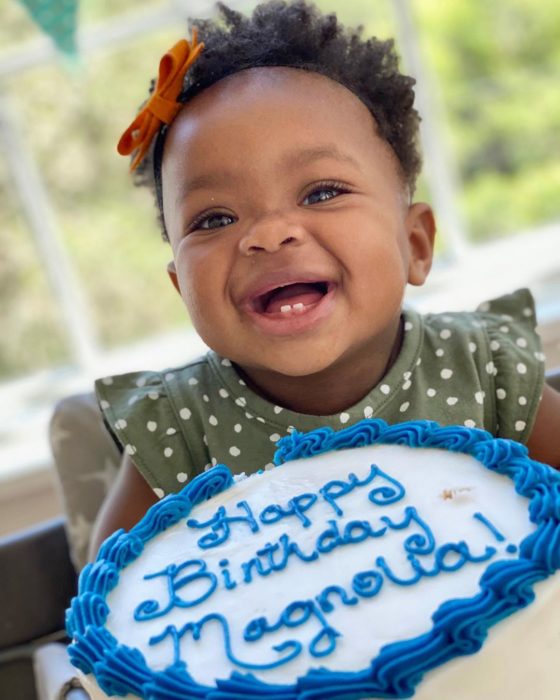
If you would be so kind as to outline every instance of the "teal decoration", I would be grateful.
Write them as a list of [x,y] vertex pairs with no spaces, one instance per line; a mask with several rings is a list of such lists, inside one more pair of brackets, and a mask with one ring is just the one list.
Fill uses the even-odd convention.
[[77,22],[78,0],[20,0],[21,4],[25,7],[33,20],[46,34],[50,36],[58,50],[68,57],[75,57],[77,53],[77,47],[76,38]]

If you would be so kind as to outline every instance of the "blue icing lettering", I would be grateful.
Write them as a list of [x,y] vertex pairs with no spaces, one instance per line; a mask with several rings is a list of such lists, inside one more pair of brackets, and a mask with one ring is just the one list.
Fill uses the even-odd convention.
[[329,527],[320,534],[316,543],[316,551],[321,554],[328,553],[343,543],[343,542],[339,529],[339,523],[333,519],[328,521]]
[[[312,656],[319,657],[326,656],[334,651],[337,637],[341,636],[339,632],[329,625],[320,607],[315,600],[293,601],[282,611],[275,623],[269,623],[263,616],[250,621],[246,627],[243,635],[244,641],[253,642],[260,640],[265,634],[276,631],[282,628],[296,628],[305,624],[311,619],[317,620],[321,626],[320,630],[312,639],[309,644],[309,652]],[[324,590],[322,594],[325,600],[328,595]],[[349,598],[344,594],[344,600]]]
[[364,520],[353,520],[346,523],[342,538],[344,544],[353,544],[358,543],[368,538],[379,538],[386,534],[387,527],[383,527],[376,531],[369,522]]
[[[372,464],[368,475],[362,481],[353,473],[348,474],[347,481],[337,480],[332,480],[319,489],[319,492],[323,498],[331,507],[335,513],[339,517],[343,515],[343,511],[336,502],[337,499],[352,492],[356,488],[368,485],[378,476],[388,479],[391,484],[399,485],[404,496],[404,488],[393,479],[380,470],[376,465]],[[381,489],[375,489],[368,495],[371,501],[371,493],[390,487],[381,487]],[[398,501],[398,498],[393,499]]]
[[309,651],[311,655],[318,658],[326,656],[332,653],[336,647],[336,638],[342,635],[338,631],[328,625],[325,624],[310,642]]
[[259,557],[265,557],[269,568],[264,575],[267,575],[271,571],[275,570],[279,570],[285,566],[285,561],[283,566],[279,566],[274,559],[274,554],[280,549],[280,545],[277,543],[266,543],[265,546],[258,550],[257,549],[256,556]]
[[198,540],[198,546],[203,549],[207,549],[215,547],[223,543],[229,538],[230,532],[230,523],[244,523],[249,526],[250,532],[255,533],[259,531],[259,527],[250,506],[246,501],[242,501],[237,504],[237,507],[245,511],[246,515],[236,516],[228,515],[224,506],[220,506],[214,515],[209,520],[201,522],[195,519],[189,519],[186,523],[188,527],[196,529],[211,528],[212,532],[206,534]]
[[209,613],[196,622],[189,622],[179,629],[174,625],[167,626],[161,634],[151,637],[149,641],[150,645],[158,644],[170,638],[172,642],[174,660],[173,664],[177,665],[182,663],[180,642],[185,635],[190,632],[194,641],[199,641],[204,626],[209,622],[218,622],[222,630],[225,650],[228,659],[237,666],[249,670],[269,670],[285,664],[300,654],[302,649],[302,644],[294,640],[288,640],[271,648],[280,654],[287,651],[285,656],[265,664],[259,664],[243,661],[234,654],[233,650],[229,624],[224,616],[216,613]]
[[277,504],[272,504],[266,507],[260,514],[259,519],[263,524],[272,524],[286,517],[294,515],[300,520],[304,527],[309,527],[312,521],[304,514],[317,500],[317,495],[312,493],[303,493],[289,500],[286,509]]
[[487,527],[492,533],[495,537],[498,542],[501,542],[505,541],[505,536],[491,523],[489,519],[480,512],[476,512],[473,517]]
[[315,599],[319,605],[322,611],[328,613],[334,611],[334,606],[330,600],[333,594],[337,594],[344,605],[352,606],[358,603],[358,599],[353,596],[349,596],[345,589],[339,586],[332,585],[325,588]]
[[[400,586],[408,586],[416,584],[424,577],[434,577],[443,572],[447,573],[456,571],[463,567],[467,562],[474,563],[480,563],[485,562],[492,558],[498,551],[493,547],[487,546],[482,554],[478,555],[472,554],[467,542],[462,541],[455,543],[446,543],[434,549],[434,562],[432,568],[426,568],[415,553],[408,552],[407,560],[413,572],[411,578],[404,578],[396,573],[387,562],[385,557],[377,557],[375,563],[383,572],[387,579]],[[419,555],[425,556],[431,552],[419,552]]]
[[359,572],[355,574],[352,580],[352,588],[360,597],[371,598],[376,596],[381,590],[383,583],[383,577],[381,573],[374,570]]
[[237,584],[231,577],[230,571],[227,567],[229,566],[229,562],[226,558],[222,560],[220,560],[219,565],[221,569],[222,576],[224,580],[224,585],[228,590],[232,590],[236,588]]
[[[369,473],[364,479],[360,479],[353,473],[348,474],[347,480],[331,480],[319,489],[319,493],[339,517],[343,515],[343,512],[336,500],[358,488],[364,487],[376,480],[383,480],[387,482],[371,490],[368,495],[369,500],[376,505],[388,505],[401,499],[405,493],[404,487],[396,480],[372,463]],[[187,520],[187,526],[194,529],[210,528],[211,532],[204,535],[198,540],[198,546],[202,549],[210,549],[226,542],[231,534],[231,523],[245,523],[253,534],[261,530],[249,503],[241,500],[236,506],[246,512],[244,515],[229,515],[224,506],[220,506],[211,518],[205,521],[200,521],[193,518]],[[285,506],[278,504],[270,504],[261,511],[258,518],[263,525],[270,525],[288,517],[295,516],[305,528],[313,524],[306,512],[319,500],[316,493],[302,493],[290,499]]]
[[388,527],[384,527],[379,530],[374,530],[372,526],[368,521],[358,520],[349,521],[344,527],[342,534],[340,532],[339,523],[334,519],[328,521],[329,526],[318,536],[316,544],[316,551],[321,554],[329,553],[337,547],[361,542],[368,538],[378,538],[384,535]]
[[[290,539],[291,538],[285,533],[280,536],[278,544],[273,544],[267,543],[263,549],[257,551],[257,556],[246,562],[242,563],[241,567],[244,575],[243,579],[245,583],[250,583],[253,579],[252,574],[253,570],[260,576],[266,576],[273,571],[279,571],[285,568],[290,557],[294,556],[304,562],[308,562],[316,560],[320,555],[317,551],[307,554],[301,550],[298,544]],[[262,555],[268,556],[268,569],[259,557]],[[273,555],[279,551],[280,555],[279,561],[275,561]]]
[[[421,530],[405,537],[402,545],[410,571],[408,577],[398,573],[382,556],[375,558],[376,568],[355,573],[350,584],[353,595],[341,586],[328,585],[314,599],[293,601],[286,606],[275,621],[271,622],[262,616],[251,620],[245,627],[242,638],[247,642],[256,643],[268,634],[279,630],[300,628],[313,620],[321,626],[307,645],[311,656],[318,658],[331,654],[341,633],[329,624],[324,615],[334,611],[333,597],[344,606],[354,606],[362,599],[373,599],[382,591],[385,578],[400,586],[410,586],[418,583],[421,579],[459,570],[468,562],[479,563],[491,558],[497,553],[495,548],[487,547],[481,555],[472,554],[466,542],[450,542],[437,547],[432,530],[413,507],[407,506],[400,521],[383,515],[381,519],[386,526],[376,532],[368,521],[356,520],[347,522],[341,534],[337,520],[331,520],[327,529],[320,534],[314,551],[307,554],[285,533],[280,536],[278,543],[268,543],[256,552],[256,556],[241,565],[244,583],[252,583],[254,573],[259,576],[268,576],[272,571],[285,569],[289,559],[295,557],[305,563],[309,563],[338,546],[359,543],[370,537],[378,538],[392,531],[402,531],[414,525]],[[146,578],[167,577],[169,593],[169,604],[161,610],[155,601],[145,601],[136,611],[135,619],[150,619],[164,615],[174,607],[192,607],[206,600],[214,591],[217,585],[217,577],[206,570],[206,564],[200,560],[191,560],[180,566],[171,566]],[[304,646],[296,640],[289,640],[271,648],[278,653],[289,652],[286,656],[261,666],[240,660],[232,650],[229,622],[222,614],[210,613],[197,622],[189,622],[180,629],[170,624],[160,635],[151,638],[150,643],[154,644],[171,638],[176,661],[180,661],[180,641],[189,631],[195,641],[199,640],[203,626],[211,620],[219,622],[223,630],[226,655],[235,664],[241,668],[260,670],[279,667],[299,654]],[[177,591],[189,584],[205,579],[209,586],[192,601],[177,596]],[[219,561],[226,589],[230,590],[237,585],[231,578],[228,559]],[[193,566],[196,570],[178,579],[186,568]],[[431,565],[426,565],[421,559],[433,554]]]
[[389,528],[399,530],[410,527],[411,523],[415,523],[421,528],[422,532],[410,535],[404,542],[404,547],[407,552],[413,554],[427,554],[433,551],[435,544],[434,536],[431,529],[419,515],[416,509],[411,506],[407,506],[404,513],[404,517],[402,521],[398,523],[393,521],[387,516],[382,516],[381,520],[388,525]]
[[375,468],[375,476],[379,476],[388,482],[388,484],[382,485],[371,490],[368,495],[369,500],[374,504],[380,506],[388,505],[397,502],[403,498],[406,492],[404,487],[399,481],[385,473],[378,467],[372,466],[372,472]]
[[471,554],[468,544],[463,541],[456,543],[447,543],[438,548],[435,557],[435,567],[438,571],[452,572],[460,569],[465,563],[470,562],[477,563],[486,561],[494,556],[497,551],[494,547],[486,547],[484,553],[478,556]]
[[[136,609],[134,613],[134,619],[139,622],[165,616],[175,607],[184,608],[194,607],[204,601],[217,589],[217,577],[207,569],[207,564],[201,560],[189,560],[179,565],[171,564],[161,571],[144,576],[144,580],[150,580],[161,576],[167,578],[167,590],[169,598],[166,607],[161,607],[159,602],[155,600],[145,600]],[[190,600],[180,597],[177,592],[189,585],[201,581],[206,581],[207,589]],[[187,568],[196,567],[194,572],[177,579]]]
[[253,579],[253,570],[259,576],[264,577],[270,574],[272,569],[270,568],[265,568],[265,564],[257,557],[253,557],[250,561],[242,563],[241,567],[243,574],[243,581],[246,583],[250,583]]
[[255,618],[248,623],[243,634],[243,638],[249,642],[259,641],[270,629],[267,620],[263,616],[258,618]]

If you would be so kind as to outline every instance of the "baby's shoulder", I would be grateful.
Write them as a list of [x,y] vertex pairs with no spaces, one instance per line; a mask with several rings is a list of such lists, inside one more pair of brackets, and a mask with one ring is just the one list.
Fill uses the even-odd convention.
[[523,289],[483,303],[475,311],[428,314],[421,317],[422,329],[420,364],[427,383],[431,386],[437,381],[453,389],[453,396],[473,395],[475,403],[485,406],[485,426],[496,434],[525,441],[529,436],[542,391],[544,379],[544,356],[536,327],[535,304],[529,290]]
[[135,415],[142,412],[143,407],[148,407],[151,414],[155,405],[176,399],[180,396],[189,396],[189,387],[194,387],[209,381],[209,359],[205,356],[201,356],[181,366],[158,371],[149,370],[143,371],[137,371],[103,377],[95,381],[95,391],[103,414],[110,420],[113,414],[117,414],[122,419],[128,414]]
[[471,333],[479,335],[480,329],[485,329],[490,333],[498,332],[504,334],[510,333],[511,329],[534,333],[536,328],[536,315],[534,298],[528,289],[520,289],[511,293],[483,302],[474,311],[459,311],[436,313],[428,313],[421,316],[428,331],[442,331],[446,328],[453,329],[467,335]]
[[540,341],[536,328],[536,316],[534,299],[528,289],[521,289],[511,293],[482,303],[473,311],[434,313],[425,314],[422,318],[424,334],[424,342],[433,346],[449,340],[451,345],[455,345],[474,352],[479,349],[487,349],[489,356],[515,356],[523,353],[531,363],[544,361],[540,346]]
[[211,359],[207,355],[195,359],[184,365],[159,371],[138,371],[100,378],[94,384],[100,408],[105,422],[124,453],[130,456],[138,468],[159,496],[167,492],[196,468],[205,465],[208,460],[203,439],[206,410],[205,397],[209,396],[214,382]]

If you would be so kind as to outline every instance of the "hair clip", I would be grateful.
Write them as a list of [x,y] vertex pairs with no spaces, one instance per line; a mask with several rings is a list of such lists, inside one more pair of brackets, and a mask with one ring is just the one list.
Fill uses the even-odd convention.
[[158,79],[154,91],[134,120],[120,138],[117,148],[120,155],[129,155],[137,150],[129,169],[134,171],[146,154],[154,136],[164,124],[170,125],[183,105],[176,101],[178,96],[182,89],[185,74],[199,56],[204,46],[203,42],[197,43],[197,29],[193,27],[191,43],[184,39],[176,43],[160,60]]

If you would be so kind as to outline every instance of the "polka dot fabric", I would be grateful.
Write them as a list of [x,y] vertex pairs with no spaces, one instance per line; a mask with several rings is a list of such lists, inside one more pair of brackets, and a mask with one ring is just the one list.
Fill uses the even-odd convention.
[[409,310],[404,313],[404,340],[399,356],[385,377],[357,404],[335,415],[319,416],[299,414],[264,400],[249,388],[229,361],[212,352],[185,366],[162,372],[143,372],[99,379],[95,384],[100,406],[114,435],[159,497],[180,490],[189,479],[219,463],[225,463],[236,473],[250,473],[271,467],[276,443],[293,429],[307,431],[326,425],[338,430],[364,418],[381,417],[391,424],[424,417],[444,424],[483,428],[498,436],[525,442],[530,434],[544,380],[544,359],[537,334],[533,300],[527,289],[519,291],[489,302],[473,313],[420,314]]
[[424,372],[417,376],[418,381],[426,385],[426,395],[433,402],[438,402],[444,409],[444,414],[439,416],[427,403],[425,415],[414,416],[433,418],[445,424],[455,424],[483,428],[498,436],[526,442],[530,434],[544,382],[544,357],[536,330],[536,317],[533,299],[529,291],[524,289],[482,304],[475,313],[458,313],[430,314],[424,317],[424,333],[422,356]]
[[503,297],[499,300],[499,304],[488,302],[479,309],[482,316],[481,323],[487,334],[491,357],[486,367],[487,372],[491,366],[494,379],[494,393],[496,420],[496,434],[500,437],[508,437],[524,442],[528,439],[543,388],[545,358],[536,334],[536,316],[533,300],[530,294],[521,292]]

